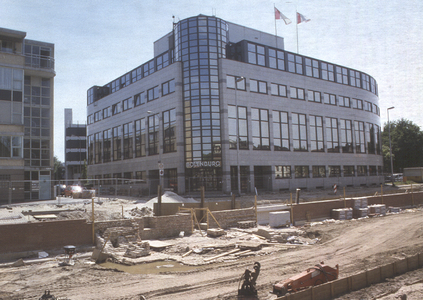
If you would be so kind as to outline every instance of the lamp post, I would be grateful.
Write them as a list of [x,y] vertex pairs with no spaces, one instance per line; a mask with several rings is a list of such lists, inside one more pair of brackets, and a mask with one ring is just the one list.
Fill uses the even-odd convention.
[[241,175],[239,161],[239,145],[240,147],[239,138],[239,123],[238,108],[237,97],[238,83],[243,81],[245,79],[242,75],[241,77],[236,77],[235,80],[235,102],[237,118],[236,138],[237,164],[237,184],[238,194],[241,195]]
[[392,149],[391,140],[390,127],[389,114],[389,110],[396,108],[393,106],[388,108],[387,108],[388,126],[389,143],[390,155],[391,174],[391,178],[392,186],[394,186],[393,170],[393,166]]

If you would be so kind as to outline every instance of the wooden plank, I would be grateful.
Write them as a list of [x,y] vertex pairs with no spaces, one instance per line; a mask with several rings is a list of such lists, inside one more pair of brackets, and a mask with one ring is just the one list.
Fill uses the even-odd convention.
[[207,258],[203,260],[205,261],[210,261],[215,259],[218,258],[228,255],[229,255],[236,252],[240,251],[240,249],[233,249],[235,250],[231,250],[231,251],[220,254],[213,257]]

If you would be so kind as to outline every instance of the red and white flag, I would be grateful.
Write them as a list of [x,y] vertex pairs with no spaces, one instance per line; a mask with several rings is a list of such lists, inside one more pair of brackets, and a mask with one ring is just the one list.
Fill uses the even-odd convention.
[[274,10],[275,8],[275,19],[282,19],[285,23],[287,25],[293,22],[290,19],[284,15],[275,7]]
[[305,16],[297,12],[297,24],[299,24],[303,22],[305,23],[310,21],[310,19],[309,19]]

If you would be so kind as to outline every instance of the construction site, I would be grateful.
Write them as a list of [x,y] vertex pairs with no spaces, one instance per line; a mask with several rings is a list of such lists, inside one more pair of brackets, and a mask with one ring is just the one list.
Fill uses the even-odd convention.
[[0,206],[0,299],[238,299],[302,299],[306,300],[335,299],[423,299],[423,187],[416,185],[385,185],[368,187],[349,187],[336,191],[328,190],[269,193],[261,195],[224,196],[208,195],[203,190],[201,194],[193,197],[182,197],[172,192],[158,193],[159,197],[97,197],[82,199],[59,197],[53,201]]

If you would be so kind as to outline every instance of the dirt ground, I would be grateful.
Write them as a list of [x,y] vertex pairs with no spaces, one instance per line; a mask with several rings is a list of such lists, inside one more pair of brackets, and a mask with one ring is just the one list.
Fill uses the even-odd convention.
[[[150,248],[150,255],[134,259],[122,257],[127,245],[122,240],[122,247],[109,246],[106,250],[115,255],[115,260],[129,264],[137,263],[139,272],[135,274],[119,270],[115,265],[111,267],[95,264],[90,258],[90,253],[78,253],[78,257],[74,266],[60,266],[57,259],[46,259],[19,267],[0,267],[0,299],[39,299],[46,290],[50,290],[53,295],[62,299],[116,299],[139,300],[143,296],[147,299],[237,299],[237,290],[241,276],[247,268],[251,270],[255,261],[260,262],[261,270],[257,283],[260,300],[276,299],[270,292],[275,282],[285,279],[321,262],[333,266],[339,264],[341,278],[421,252],[423,248],[423,208],[416,208],[385,216],[346,221],[331,221],[315,223],[311,226],[298,228],[274,229],[264,226],[259,226],[260,232],[255,229],[229,229],[224,236],[214,238],[203,236],[197,231],[192,235],[159,241],[169,245],[157,251]],[[405,293],[409,299],[423,299],[423,268],[356,292],[343,296],[337,299],[393,299]],[[226,253],[242,246],[248,246],[254,250],[241,255],[236,255],[243,250],[215,259],[209,259],[215,256]],[[107,209],[111,213],[118,213],[125,201],[115,200],[109,205],[115,205],[117,209]],[[127,206],[126,214],[140,209],[133,203]],[[191,266],[176,272],[177,262]],[[146,262],[159,261],[165,262],[153,268]],[[262,238],[263,232],[269,234],[268,238]],[[190,254],[183,257],[189,250],[194,250]],[[286,244],[287,239],[295,244]]]

